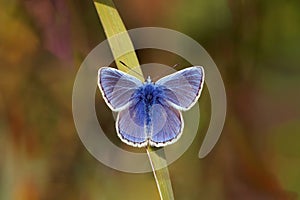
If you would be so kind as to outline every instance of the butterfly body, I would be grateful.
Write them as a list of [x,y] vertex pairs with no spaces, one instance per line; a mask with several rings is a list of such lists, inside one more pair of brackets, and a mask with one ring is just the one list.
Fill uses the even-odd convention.
[[[151,129],[153,121],[153,107],[158,106],[165,106],[164,96],[164,92],[162,88],[162,86],[156,85],[152,82],[151,81],[150,77],[148,77],[147,81],[141,86],[133,93],[131,99],[132,103],[130,107],[129,108],[130,115],[133,120],[138,124],[145,127],[145,133],[149,140],[151,137],[152,129]],[[137,120],[135,115],[136,113],[136,107],[138,104],[140,111],[143,114],[138,115],[139,117]]]
[[114,111],[119,112],[116,122],[116,128],[119,138],[124,142],[132,146],[141,147],[149,145],[158,147],[167,145],[173,143],[178,140],[183,130],[184,124],[180,110],[188,110],[199,98],[203,84],[204,76],[203,67],[191,67],[176,73],[163,78],[154,83],[149,76],[144,83],[135,78],[116,69],[103,67],[99,69],[98,81],[99,87],[108,106]]

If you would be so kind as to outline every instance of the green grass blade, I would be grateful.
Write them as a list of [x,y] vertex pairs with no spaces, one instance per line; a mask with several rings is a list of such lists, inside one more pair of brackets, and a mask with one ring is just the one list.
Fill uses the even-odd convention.
[[[127,72],[129,69],[122,65],[119,61],[121,61],[125,63],[138,74],[142,74],[142,72],[130,38],[127,33],[127,31],[114,4],[111,0],[98,0],[94,2],[99,17],[104,29],[106,36],[107,37],[118,68],[123,71]],[[168,169],[167,167],[161,169],[160,166],[167,166],[164,151],[159,151],[159,153],[149,146],[146,150],[148,155],[158,189],[160,196],[162,200],[170,200],[174,199],[174,197]],[[125,37],[118,38],[112,37],[115,35],[120,33],[125,33]],[[121,55],[124,51],[124,47],[126,50],[130,50],[130,52],[117,58],[117,55]],[[140,80],[142,78],[137,76]]]
[[[113,54],[114,55],[117,67],[121,70],[127,72],[130,70],[120,63],[121,60],[123,62],[135,71],[140,74],[142,74],[138,60],[134,50],[133,46],[126,29],[121,19],[119,14],[114,5],[112,1],[106,0],[99,1],[95,1],[94,3],[99,17],[102,24]],[[126,54],[119,57],[116,55],[121,55],[124,50],[129,50],[129,53]],[[122,37],[112,37],[115,35],[119,34],[123,33]],[[137,77],[140,79],[142,77]]]
[[[171,182],[168,169],[166,168],[161,168],[161,166],[167,166],[165,155],[164,151],[155,151],[155,149],[149,146],[146,150],[148,155],[153,172],[158,189],[160,196],[161,199],[166,200],[173,200],[174,198]],[[154,169],[159,169],[157,170]]]

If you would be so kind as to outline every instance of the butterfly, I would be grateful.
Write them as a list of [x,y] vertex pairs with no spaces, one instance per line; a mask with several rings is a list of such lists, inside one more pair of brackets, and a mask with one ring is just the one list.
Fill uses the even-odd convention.
[[176,142],[183,133],[184,123],[181,111],[189,110],[199,99],[203,87],[204,79],[204,69],[200,66],[193,66],[166,76],[153,83],[149,75],[144,83],[135,77],[116,69],[108,67],[103,67],[98,70],[98,86],[106,103],[111,110],[118,113],[115,125],[118,137],[125,143],[134,147],[142,147],[149,146],[162,147]]

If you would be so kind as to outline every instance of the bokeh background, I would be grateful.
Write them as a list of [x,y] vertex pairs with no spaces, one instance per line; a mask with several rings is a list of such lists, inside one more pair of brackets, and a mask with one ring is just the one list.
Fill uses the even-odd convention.
[[[200,160],[197,155],[209,122],[210,114],[210,105],[209,94],[205,86],[201,99],[201,119],[199,133],[192,145],[184,155],[169,167],[175,198],[182,200],[206,199],[211,200],[274,200],[297,199],[300,193],[300,22],[300,0],[213,0],[209,1],[189,0],[154,0],[150,1],[130,0],[114,0],[127,29],[145,26],[159,26],[173,29],[189,35],[205,47],[219,68],[225,83],[228,101],[228,110],[226,123],[220,139],[212,152],[204,159]],[[105,36],[92,1],[66,0],[0,0],[0,159],[0,200],[73,199],[85,200],[104,199],[160,199],[152,174],[129,174],[116,171],[105,166],[90,155],[79,139],[74,126],[71,107],[72,89],[75,76],[80,64],[91,49],[104,40]],[[172,66],[177,63],[182,67],[187,67],[185,62],[165,52],[145,51],[139,53],[140,63],[158,62]],[[95,97],[97,112],[107,112],[106,118],[98,120],[106,127],[109,137],[118,145],[128,148],[120,143],[114,131],[112,115],[98,92]]]

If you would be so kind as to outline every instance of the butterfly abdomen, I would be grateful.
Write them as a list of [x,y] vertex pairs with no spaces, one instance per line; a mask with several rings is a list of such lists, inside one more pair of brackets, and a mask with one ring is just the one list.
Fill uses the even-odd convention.
[[159,88],[152,83],[147,83],[142,86],[141,97],[142,98],[144,103],[145,117],[145,127],[147,136],[150,138],[152,134],[153,130],[152,120],[151,121],[153,113],[152,109],[154,104],[155,104],[160,101],[159,100],[161,96],[162,92]]

